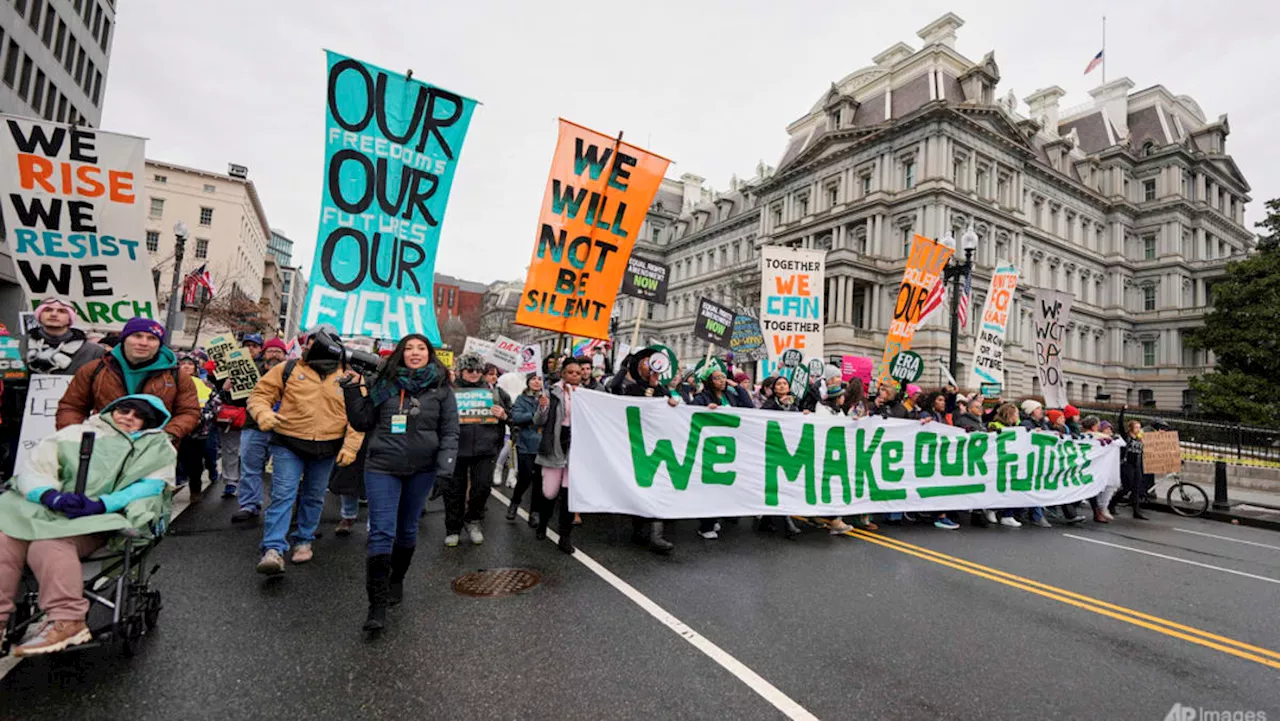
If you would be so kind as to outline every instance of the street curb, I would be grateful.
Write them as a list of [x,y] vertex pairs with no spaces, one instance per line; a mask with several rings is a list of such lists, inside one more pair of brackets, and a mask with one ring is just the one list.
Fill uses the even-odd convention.
[[[1210,507],[1199,518],[1235,525],[1246,526],[1276,531],[1280,531],[1280,521],[1275,521],[1234,514],[1229,512],[1218,511]],[[1180,515],[1175,513],[1167,503],[1157,502],[1143,502],[1143,508],[1162,512],[1181,517]]]

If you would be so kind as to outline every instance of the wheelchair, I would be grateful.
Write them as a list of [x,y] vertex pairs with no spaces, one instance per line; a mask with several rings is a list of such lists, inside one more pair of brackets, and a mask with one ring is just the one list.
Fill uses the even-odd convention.
[[[148,567],[148,557],[160,543],[161,535],[130,528],[115,532],[111,542],[81,561],[85,597],[91,602],[86,623],[92,635],[90,642],[70,647],[59,653],[65,653],[120,644],[125,656],[131,657],[140,651],[143,639],[158,623],[162,602],[161,592],[153,587],[151,581],[159,566]],[[19,586],[14,609],[0,638],[0,658],[8,656],[11,650],[22,643],[29,630],[37,627],[44,618],[44,612],[38,608],[38,586],[30,569],[26,569]]]

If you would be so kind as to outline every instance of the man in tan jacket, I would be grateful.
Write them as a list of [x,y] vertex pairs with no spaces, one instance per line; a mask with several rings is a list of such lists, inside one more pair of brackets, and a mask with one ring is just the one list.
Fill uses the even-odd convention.
[[316,359],[310,334],[304,346],[303,359],[277,364],[258,383],[249,399],[247,408],[262,431],[274,433],[268,449],[273,465],[270,502],[264,514],[262,556],[256,571],[269,575],[279,575],[285,571],[284,555],[290,544],[286,537],[295,499],[298,503],[296,534],[293,538],[292,563],[305,563],[313,558],[312,544],[319,522],[329,478],[334,464],[346,466],[354,462],[364,436],[348,427],[343,391],[338,381],[344,377],[337,361]]

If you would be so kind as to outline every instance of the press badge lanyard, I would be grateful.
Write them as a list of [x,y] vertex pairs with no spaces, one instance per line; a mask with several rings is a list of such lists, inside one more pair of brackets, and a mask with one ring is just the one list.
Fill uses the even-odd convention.
[[407,416],[404,410],[404,390],[400,389],[398,411],[399,412],[391,417],[391,434],[405,434],[407,431]]

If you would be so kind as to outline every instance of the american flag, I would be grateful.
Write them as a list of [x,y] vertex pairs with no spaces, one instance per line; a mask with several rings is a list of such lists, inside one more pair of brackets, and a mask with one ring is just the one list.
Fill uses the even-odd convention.
[[184,294],[184,302],[188,305],[195,305],[198,288],[204,287],[211,298],[216,293],[211,275],[207,269],[207,264],[203,264],[186,276],[183,282]]
[[1103,62],[1104,54],[1105,50],[1100,50],[1089,63],[1086,68],[1084,74],[1088,74]]
[[940,275],[934,285],[925,299],[917,326],[923,326],[928,319],[936,310],[942,306],[945,296],[945,283],[944,276]]
[[958,300],[957,311],[957,316],[959,320],[959,325],[962,329],[966,327],[971,294],[972,263],[967,270],[962,291]]

